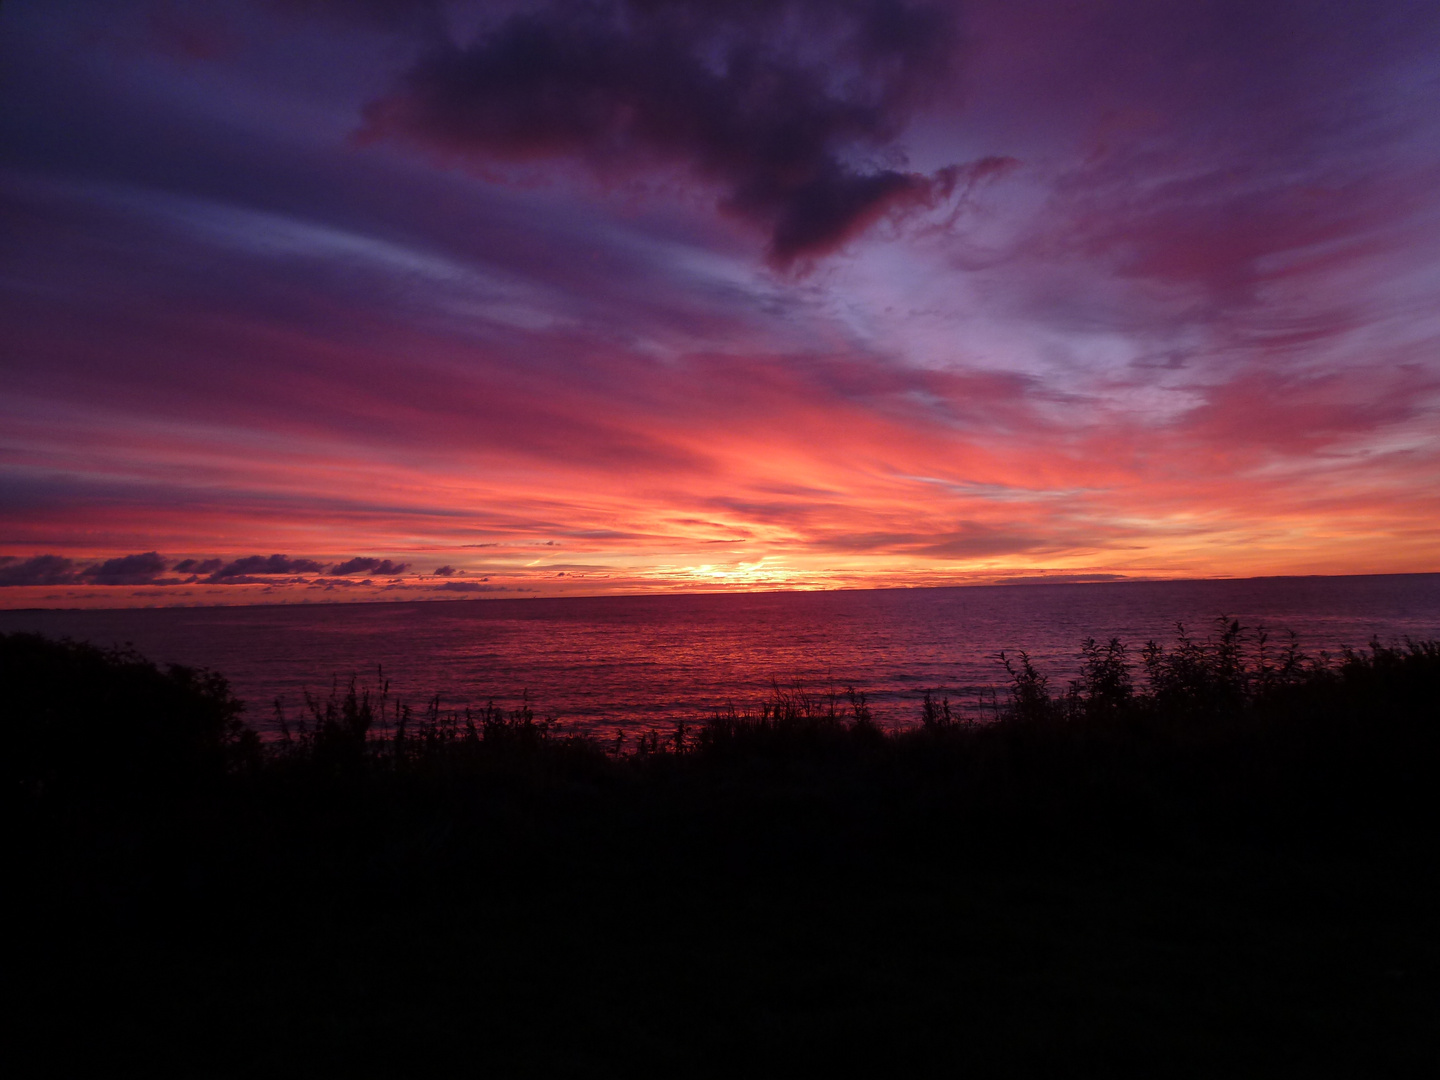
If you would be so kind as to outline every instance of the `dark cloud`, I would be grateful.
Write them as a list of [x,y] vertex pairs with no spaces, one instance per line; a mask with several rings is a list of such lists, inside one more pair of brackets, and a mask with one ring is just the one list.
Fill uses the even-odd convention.
[[438,591],[449,591],[471,593],[509,591],[506,586],[498,586],[469,581],[448,581],[440,585],[432,587]]
[[216,583],[245,583],[239,579],[255,575],[277,575],[284,574],[317,573],[324,569],[320,563],[306,559],[292,559],[280,553],[269,556],[252,556],[232,561],[213,573],[209,580]]
[[156,552],[152,551],[113,558],[80,571],[80,576],[92,584],[113,585],[127,585],[150,584],[167,569],[167,561]]
[[79,569],[73,560],[59,555],[48,554],[20,560],[12,556],[0,557],[0,586],[80,584],[99,585],[172,584],[176,579],[159,580],[159,576],[167,570],[167,561],[155,551],[117,557]]
[[409,568],[409,563],[394,563],[387,559],[383,560],[369,557],[357,557],[335,565],[327,572],[332,576],[341,576],[359,573],[373,574],[383,576],[392,576],[400,574]]
[[46,586],[68,584],[76,581],[73,561],[62,556],[47,554],[21,560],[11,556],[0,557],[0,587],[41,585]]
[[409,70],[397,91],[367,106],[363,138],[398,137],[484,163],[521,163],[544,159],[576,159],[602,174],[676,162],[723,191],[721,207],[769,233],[768,259],[778,267],[833,250],[887,213],[901,213],[949,196],[961,174],[953,167],[928,176],[906,170],[897,141],[910,117],[947,81],[958,44],[953,5],[917,0],[757,0],[732,4],[699,0],[557,1],[537,10],[520,11],[492,25],[465,48],[448,44],[431,49]]
[[207,574],[212,573],[220,568],[223,560],[217,559],[197,560],[192,558],[188,558],[176,564],[172,569],[177,572],[197,574]]
[[454,575],[456,572],[452,566],[446,565],[436,568],[433,572],[433,576],[449,577]]

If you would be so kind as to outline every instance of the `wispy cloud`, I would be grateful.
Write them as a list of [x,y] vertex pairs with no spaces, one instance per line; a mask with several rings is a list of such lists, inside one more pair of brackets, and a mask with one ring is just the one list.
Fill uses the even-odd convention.
[[999,578],[1435,569],[1440,425],[1440,116],[1433,107],[1440,15],[1434,5],[1388,0],[1360,11],[1284,0],[1257,6],[911,0],[454,4],[256,0],[187,6],[171,27],[104,4],[6,6],[0,61],[16,91],[0,114],[0,327],[0,559],[6,604],[35,603],[45,589],[119,601],[121,582],[169,596],[173,579],[210,603],[299,594],[334,597],[928,583]]

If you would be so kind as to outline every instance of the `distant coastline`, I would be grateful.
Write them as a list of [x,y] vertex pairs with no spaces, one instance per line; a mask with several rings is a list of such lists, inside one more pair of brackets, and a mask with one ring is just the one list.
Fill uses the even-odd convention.
[[254,608],[388,606],[403,604],[429,604],[542,600],[549,601],[602,601],[609,598],[758,596],[827,593],[906,592],[921,590],[1009,588],[1055,585],[1196,584],[1211,582],[1247,582],[1440,577],[1440,570],[1348,574],[1280,574],[1237,576],[1214,575],[1207,577],[1156,577],[1136,575],[1023,575],[990,581],[908,585],[842,586],[823,588],[713,588],[661,589],[583,593],[545,594],[520,590],[473,595],[323,600],[304,598],[288,601],[238,601],[231,603],[196,602],[165,604],[135,604],[4,607],[4,590],[0,590],[0,618],[9,612],[143,610],[250,607]]

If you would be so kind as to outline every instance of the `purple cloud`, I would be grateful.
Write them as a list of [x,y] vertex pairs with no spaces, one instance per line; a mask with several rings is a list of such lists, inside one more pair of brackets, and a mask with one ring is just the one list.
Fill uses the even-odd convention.
[[951,194],[960,172],[952,167],[927,176],[905,169],[897,140],[909,119],[950,76],[957,36],[953,5],[882,0],[720,3],[625,0],[584,4],[563,2],[513,14],[481,33],[468,47],[437,45],[408,70],[397,90],[367,106],[364,139],[402,138],[439,151],[483,163],[523,163],[544,159],[573,159],[604,175],[676,163],[721,189],[721,208],[769,233],[768,258],[777,268],[833,250],[883,216],[933,204]]
[[76,579],[73,561],[65,557],[51,554],[45,554],[22,560],[12,556],[0,556],[0,586],[29,586],[36,585],[47,586],[73,583]]
[[156,552],[152,551],[109,559],[102,563],[90,566],[81,571],[79,576],[94,584],[111,585],[133,585],[154,583],[156,578],[167,569],[167,561]]
[[222,567],[222,560],[218,559],[197,560],[193,558],[188,558],[176,564],[172,569],[177,572],[197,574],[210,574]]
[[394,576],[402,573],[409,568],[409,563],[395,563],[387,559],[383,560],[369,557],[356,557],[347,561],[334,565],[327,573],[333,576],[341,576],[359,573],[373,574],[381,576]]
[[174,582],[157,580],[167,568],[166,560],[155,551],[116,557],[78,570],[73,560],[59,555],[45,554],[22,560],[12,556],[0,556],[0,586],[48,586],[68,584],[110,585],[167,584]]
[[275,554],[268,557],[257,555],[234,560],[213,573],[208,580],[215,583],[244,583],[240,580],[253,575],[278,575],[322,572],[322,564],[309,559],[293,559],[281,554]]

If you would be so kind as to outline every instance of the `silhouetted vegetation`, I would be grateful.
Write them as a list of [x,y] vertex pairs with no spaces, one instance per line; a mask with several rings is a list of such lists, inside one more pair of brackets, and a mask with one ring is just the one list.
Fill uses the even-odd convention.
[[1203,640],[1180,629],[1173,643],[1083,642],[1078,679],[1057,690],[1025,653],[997,658],[1009,684],[989,711],[965,711],[927,691],[913,728],[882,731],[864,694],[778,686],[752,711],[722,710],[691,725],[585,738],[519,707],[447,708],[438,696],[417,711],[392,699],[384,681],[338,683],[292,718],[277,709],[275,740],[259,741],[221,677],[34,635],[0,636],[0,708],[22,938],[17,969],[31,988],[23,1014],[31,1045],[62,1073],[81,1060],[214,1075],[327,1070],[410,1075],[460,1063],[510,1074],[625,1072],[647,1064],[694,1075],[864,1064],[1005,1072],[1227,1074],[1309,1068],[1404,1072],[1432,1064],[1440,971],[1435,813],[1440,807],[1440,643],[1405,641],[1314,658],[1225,619]]
[[6,781],[37,794],[55,788],[90,798],[102,792],[151,795],[174,788],[207,783],[228,772],[259,764],[261,747],[258,736],[239,721],[242,708],[221,676],[174,665],[164,672],[133,652],[102,650],[87,644],[49,641],[37,635],[15,634],[0,637],[0,715],[3,719]]

